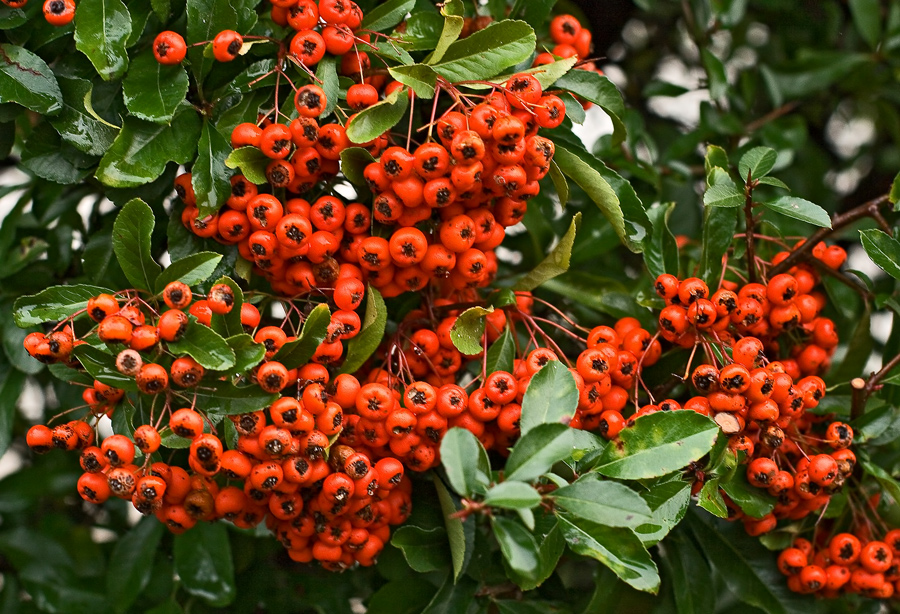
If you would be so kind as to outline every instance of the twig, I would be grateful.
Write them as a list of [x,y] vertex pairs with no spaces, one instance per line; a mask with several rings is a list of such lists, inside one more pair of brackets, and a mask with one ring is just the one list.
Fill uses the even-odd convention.
[[867,400],[872,393],[881,387],[880,383],[887,375],[892,370],[900,364],[900,353],[884,364],[878,372],[873,372],[867,380],[860,378],[855,378],[850,382],[852,390],[851,411],[851,419],[855,419],[863,414]]

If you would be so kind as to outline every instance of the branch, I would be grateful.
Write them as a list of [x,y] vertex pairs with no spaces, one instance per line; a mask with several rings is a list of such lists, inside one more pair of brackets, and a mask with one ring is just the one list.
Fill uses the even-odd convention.
[[746,254],[748,266],[748,279],[749,283],[756,283],[757,279],[757,268],[755,252],[754,235],[753,201],[752,196],[754,182],[752,180],[751,171],[748,171],[745,186],[745,203],[744,208],[746,224],[746,229],[745,233],[746,241]]
[[900,364],[900,353],[884,364],[878,372],[873,372],[867,380],[860,378],[855,378],[850,382],[852,390],[851,413],[851,419],[859,418],[864,412],[865,406],[868,399],[872,393],[881,388],[880,383],[887,375],[892,370]]

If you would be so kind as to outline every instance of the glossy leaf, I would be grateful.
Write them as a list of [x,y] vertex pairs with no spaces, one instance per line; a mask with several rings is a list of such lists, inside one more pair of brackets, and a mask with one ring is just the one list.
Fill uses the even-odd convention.
[[776,151],[768,147],[756,147],[746,152],[740,159],[738,167],[741,180],[746,181],[750,177],[753,179],[760,179],[769,173],[774,166],[777,160],[777,156]]
[[539,505],[541,501],[541,496],[534,487],[524,482],[508,480],[491,487],[485,494],[484,503],[491,506],[514,510],[530,509]]
[[731,244],[734,233],[737,226],[738,210],[733,208],[713,207],[706,207],[704,211],[704,221],[702,239],[702,248],[698,276],[709,284],[717,284],[722,271],[722,259]]
[[256,343],[249,334],[243,333],[226,338],[226,342],[235,355],[235,362],[234,366],[227,370],[227,373],[236,374],[245,372],[259,364],[263,359],[265,355],[265,346],[260,343]]
[[739,466],[728,479],[720,480],[720,486],[732,501],[739,506],[744,513],[753,518],[760,518],[771,512],[776,503],[776,499],[763,490],[752,486],[747,479],[745,471]]
[[569,189],[565,176],[559,168],[555,161],[551,160],[549,167],[549,174],[555,190],[556,190],[561,206],[565,207],[568,201]]
[[107,81],[121,77],[127,71],[129,59],[126,50],[126,43],[132,31],[131,16],[128,9],[121,0],[82,0],[78,5],[75,20],[75,38],[76,48],[88,57],[100,76]]
[[679,249],[674,236],[669,228],[669,219],[675,208],[675,202],[649,208],[647,213],[652,225],[652,233],[644,243],[644,261],[651,276],[655,278],[665,273],[673,274],[677,276],[679,268]]
[[521,432],[523,436],[540,424],[567,424],[574,414],[578,404],[579,393],[573,375],[561,361],[549,361],[533,376],[523,397],[520,424]]
[[870,259],[893,278],[900,279],[900,242],[878,229],[860,230],[862,245]]
[[699,459],[711,449],[720,431],[716,423],[701,414],[688,410],[658,412],[641,417],[630,427],[623,430],[616,441],[606,448],[596,468],[601,474],[620,479],[643,479],[661,476],[678,470]]
[[433,571],[447,567],[451,563],[447,545],[447,532],[441,527],[429,529],[408,525],[399,528],[393,533],[391,544],[401,550],[406,561],[413,570],[421,573]]
[[671,577],[675,602],[679,612],[714,612],[717,598],[716,592],[708,590],[709,579],[711,574],[710,566],[689,536],[687,531],[678,531],[666,540],[666,555],[663,559],[664,564],[668,569]]
[[647,547],[655,544],[668,535],[682,520],[689,506],[691,497],[691,487],[690,483],[677,479],[670,481],[651,484],[648,490],[642,492],[641,496],[648,505],[651,511],[649,522],[634,528],[636,533]]
[[393,92],[380,102],[359,112],[347,125],[347,137],[351,142],[363,144],[373,140],[396,125],[404,115],[409,104],[409,98],[405,89],[401,88]]
[[365,167],[370,163],[375,161],[370,152],[362,147],[348,147],[342,151],[340,155],[341,165],[341,171],[348,180],[356,186],[365,186],[366,182],[364,174]]
[[501,516],[492,516],[491,521],[491,527],[498,543],[505,563],[516,572],[516,577],[533,578],[537,575],[539,568],[538,546],[532,534],[521,524],[511,519]]
[[26,375],[23,371],[4,365],[0,365],[0,457],[7,451],[12,440],[13,428],[17,413],[17,402],[25,384]]
[[613,144],[621,143],[625,138],[626,131],[623,119],[625,115],[625,108],[622,95],[612,82],[605,76],[592,71],[574,70],[568,72],[554,83],[554,87],[568,91],[601,107],[612,120],[614,129],[613,136]]
[[503,371],[512,372],[516,352],[514,339],[510,328],[506,327],[497,340],[488,348],[486,360],[486,372],[488,375],[496,371]]
[[574,516],[600,524],[613,527],[637,527],[650,521],[651,511],[644,499],[637,493],[621,483],[601,480],[594,474],[587,474],[568,486],[553,491],[552,497],[556,505],[566,510]]
[[486,451],[479,440],[469,431],[462,428],[456,427],[450,429],[443,437],[440,447],[442,465],[446,473],[450,486],[459,494],[468,497],[484,492],[490,482],[490,466]]
[[130,113],[140,119],[158,123],[170,123],[188,91],[189,79],[185,69],[180,65],[164,65],[157,62],[150,48],[133,58],[122,84],[124,101]]
[[318,346],[324,341],[331,318],[331,314],[327,305],[321,304],[311,311],[304,323],[300,334],[296,340],[284,344],[274,356],[273,360],[280,362],[289,370],[306,364],[313,355]]
[[127,533],[118,539],[112,552],[106,577],[107,594],[114,608],[119,612],[127,612],[149,582],[153,568],[148,562],[152,560],[164,531],[164,525],[153,518],[144,518]]
[[414,92],[417,97],[425,99],[430,99],[434,97],[437,74],[430,66],[423,64],[414,64],[406,66],[388,67],[389,72],[394,79],[407,86]]
[[319,81],[319,85],[325,93],[326,97],[326,105],[320,116],[322,118],[326,117],[332,113],[338,102],[339,94],[339,80],[337,68],[339,61],[338,57],[327,54],[318,64],[316,70],[316,77]]
[[[186,4],[186,42],[191,43],[212,40],[221,30],[232,29],[243,33],[247,30],[240,27],[241,20],[251,19],[249,6],[242,2],[234,2],[227,0],[188,0]],[[188,56],[195,79],[202,85],[206,76],[215,64],[215,60],[204,56],[203,46],[189,49]]]
[[444,23],[438,40],[433,51],[428,58],[428,63],[433,64],[440,61],[449,48],[458,38],[464,27],[464,8],[462,0],[448,0],[441,9],[441,13],[444,17]]
[[494,311],[493,307],[485,308],[476,306],[467,309],[459,315],[450,330],[450,336],[455,348],[466,355],[475,355],[483,351],[482,343],[485,327],[485,316]]
[[19,297],[14,304],[13,318],[18,326],[25,327],[63,319],[85,309],[89,299],[102,293],[112,293],[110,289],[98,286],[82,284],[61,286],[53,286],[33,295]]
[[559,523],[567,543],[573,552],[593,558],[610,568],[616,575],[635,589],[655,593],[659,590],[660,580],[656,565],[636,534],[631,529],[605,526],[587,520],[560,514]]
[[186,354],[195,360],[206,369],[221,371],[231,368],[235,363],[235,354],[223,337],[208,327],[199,323],[192,317],[190,323],[187,327],[183,336],[176,342],[169,342],[167,347],[172,354],[179,355]]
[[93,88],[91,82],[85,79],[64,77],[58,77],[58,84],[63,96],[63,108],[59,114],[48,119],[63,140],[83,152],[97,156],[102,155],[114,140],[118,132],[118,128],[97,119],[86,109],[85,100],[89,99]]
[[728,509],[720,492],[718,477],[706,481],[700,491],[698,501],[698,505],[712,514],[721,518],[728,518]]
[[213,252],[198,252],[173,262],[159,274],[155,282],[155,292],[161,293],[167,284],[174,281],[180,281],[191,287],[204,282],[212,275],[223,256]]
[[207,523],[201,522],[190,530],[174,537],[174,563],[175,571],[181,579],[181,587],[189,594],[202,599],[211,605],[221,607],[229,604],[234,600],[236,593],[233,562],[228,534],[224,523]]
[[516,282],[514,289],[521,291],[529,291],[534,289],[549,280],[568,271],[570,265],[571,255],[576,233],[581,219],[581,213],[577,212],[573,217],[568,230],[561,238],[559,242],[547,257],[532,270]]
[[60,112],[63,108],[63,99],[61,90],[54,75],[44,60],[25,48],[3,42],[0,46],[0,103],[16,103],[35,112],[52,115]]
[[792,218],[807,222],[814,225],[827,228],[831,228],[831,220],[827,212],[819,206],[802,198],[785,195],[771,201],[766,201],[762,203],[766,208]]
[[453,515],[458,511],[452,496],[436,473],[434,473],[432,479],[444,518],[445,528],[447,533],[453,570],[453,577],[455,582],[466,568],[471,558],[474,544],[474,519],[467,520],[468,533],[462,519]]
[[340,369],[341,373],[352,373],[359,369],[377,348],[383,338],[387,317],[386,307],[379,291],[369,285],[367,292],[366,309],[362,324],[362,329],[358,335],[348,342],[346,356]]
[[252,183],[257,185],[261,185],[267,183],[267,178],[265,172],[266,167],[271,161],[259,148],[251,146],[245,146],[232,150],[227,156],[224,161],[225,166],[231,169],[239,169],[246,179]]
[[437,73],[452,83],[461,81],[480,80],[494,76],[499,72],[528,58],[535,48],[535,35],[533,29],[525,22],[510,20],[493,24],[449,45],[438,61],[433,58],[428,62]]
[[192,167],[192,184],[196,197],[196,203],[201,218],[214,214],[231,194],[230,173],[226,170],[225,161],[232,149],[228,140],[222,136],[210,121],[205,121],[203,127],[199,143],[197,157]]
[[562,424],[540,424],[521,437],[512,450],[506,464],[506,479],[528,482],[535,479],[550,470],[553,464],[570,456],[574,452],[575,436],[572,429]]
[[361,25],[362,28],[376,32],[384,31],[395,26],[403,21],[407,14],[411,12],[416,3],[415,0],[388,0],[388,1],[378,5],[374,8],[366,12]]
[[73,354],[78,360],[91,377],[107,385],[128,391],[136,391],[137,387],[134,378],[122,374],[115,368],[115,355],[87,344],[83,344],[73,348]]
[[278,394],[267,393],[257,386],[249,386],[237,387],[228,382],[211,382],[186,393],[188,402],[196,393],[196,400],[197,408],[206,412],[212,417],[217,419],[223,416],[254,412],[266,408],[279,398]]
[[134,199],[125,204],[116,218],[113,230],[113,247],[119,263],[126,276],[135,288],[152,291],[156,280],[162,270],[151,256],[151,237],[155,222],[153,212],[145,202],[139,199]]
[[162,174],[168,162],[186,163],[193,158],[200,135],[201,124],[193,108],[176,114],[170,125],[162,125],[130,117],[126,119],[120,132],[113,144],[102,158],[95,175],[101,182],[111,187],[123,188],[143,185],[154,180]]

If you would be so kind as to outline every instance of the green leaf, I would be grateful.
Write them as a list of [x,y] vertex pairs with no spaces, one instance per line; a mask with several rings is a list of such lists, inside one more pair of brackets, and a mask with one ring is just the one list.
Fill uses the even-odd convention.
[[213,124],[207,119],[204,123],[198,147],[197,159],[191,168],[192,174],[192,184],[196,197],[196,202],[201,218],[217,213],[219,208],[231,194],[230,173],[226,170],[225,161],[232,149],[228,140],[220,134]]
[[13,428],[17,413],[17,403],[26,381],[26,374],[22,370],[14,369],[6,365],[0,365],[0,457],[7,451],[12,440]]
[[877,48],[881,38],[882,22],[882,10],[880,0],[849,0],[849,6],[854,25],[858,32],[866,42],[873,50]]
[[719,183],[709,187],[704,194],[703,203],[708,207],[723,207],[730,208],[743,206],[745,203],[745,195],[733,185]]
[[63,77],[58,77],[58,84],[63,96],[63,107],[61,113],[47,119],[59,133],[63,141],[88,154],[98,156],[102,155],[113,142],[118,132],[118,128],[96,119],[87,109],[84,103],[85,99],[89,99],[92,89],[92,83],[86,79]]
[[506,479],[528,482],[535,479],[550,470],[553,464],[570,456],[574,450],[576,439],[572,429],[565,425],[558,424],[543,424],[536,426],[520,438],[513,448],[506,464]]
[[226,338],[226,342],[235,355],[235,365],[226,371],[231,374],[244,373],[259,364],[263,359],[265,355],[265,346],[260,343],[256,343],[249,334],[243,333]]
[[153,559],[164,530],[164,525],[153,518],[143,518],[143,519],[117,541],[110,557],[106,578],[107,596],[117,612],[127,612],[140,594],[149,583],[153,566],[147,563]]
[[769,614],[809,614],[811,607],[808,597],[790,592],[784,578],[772,563],[774,557],[754,538],[747,535],[740,523],[729,523],[718,521],[698,513],[690,513],[686,521],[707,560],[724,580],[730,590],[739,600],[762,609]]
[[422,573],[429,572],[448,567],[451,562],[447,546],[447,534],[444,528],[440,527],[429,529],[413,526],[403,526],[396,530],[391,539],[391,544],[401,550],[406,561],[413,570]]
[[356,186],[366,186],[366,182],[364,174],[365,167],[370,163],[375,161],[370,152],[362,147],[348,147],[341,152],[340,157],[341,172],[350,182]]
[[894,178],[888,197],[890,202],[895,205],[894,210],[897,211],[897,203],[900,202],[900,171]]
[[239,169],[246,179],[259,186],[268,182],[265,172],[266,167],[271,161],[259,148],[251,146],[246,146],[232,150],[227,156],[224,161],[225,166],[231,169]]
[[630,184],[595,157],[579,147],[573,147],[567,141],[564,147],[557,143],[554,159],[564,174],[581,187],[598,207],[612,226],[621,240],[631,252],[639,253],[642,249],[642,243],[651,231],[651,225],[644,208]]
[[449,48],[458,38],[464,26],[464,7],[461,0],[448,0],[441,9],[441,13],[444,17],[444,23],[440,36],[432,54],[427,59],[429,64],[433,64],[441,60]]
[[196,395],[196,402],[197,408],[207,413],[211,418],[218,419],[224,416],[253,412],[266,408],[279,398],[278,394],[267,393],[257,386],[236,387],[230,383],[225,381],[207,382],[185,394],[188,402]]
[[797,197],[784,195],[772,201],[768,201],[761,203],[767,208],[797,220],[804,221],[820,227],[831,228],[831,221],[827,212],[819,206],[807,200]]
[[531,271],[517,281],[513,290],[526,291],[533,290],[545,282],[568,271],[570,263],[572,248],[575,240],[575,236],[581,219],[581,213],[577,212],[573,217],[568,230],[561,238],[559,242],[547,257]]
[[549,173],[550,177],[558,196],[561,206],[565,207],[568,201],[569,193],[569,189],[567,181],[564,175],[554,160],[550,160]]
[[704,223],[702,237],[702,248],[698,276],[710,284],[717,286],[722,270],[722,259],[731,244],[736,229],[739,210],[734,208],[712,207],[705,207],[704,212]]
[[710,96],[714,100],[719,100],[727,93],[728,85],[727,77],[723,62],[708,49],[704,47],[701,51],[701,60],[707,75],[707,84]]
[[80,0],[75,18],[75,38],[76,48],[88,57],[100,76],[107,81],[120,78],[128,68],[128,55],[126,51],[126,43],[132,31],[131,15],[122,0]]
[[593,71],[573,70],[568,72],[554,83],[554,87],[568,91],[599,106],[610,118],[613,124],[614,131],[612,140],[614,145],[623,142],[627,133],[623,120],[625,113],[624,101],[620,92],[608,78]]
[[319,84],[325,93],[326,97],[326,104],[325,108],[320,115],[320,119],[326,117],[332,113],[338,102],[339,94],[339,79],[337,71],[338,57],[327,53],[326,56],[318,63],[316,71],[316,77],[320,82]]
[[476,306],[468,309],[459,315],[450,330],[450,336],[455,348],[466,355],[476,355],[484,350],[481,344],[485,328],[485,316],[493,312],[493,307],[484,308]]
[[168,124],[174,117],[179,106],[185,99],[189,84],[189,78],[182,65],[164,65],[157,62],[150,48],[134,57],[122,84],[123,98],[130,113],[140,119],[158,123]]
[[711,449],[720,431],[716,423],[701,414],[688,410],[677,410],[656,413],[644,416],[635,421],[634,425],[621,431],[617,440],[606,448],[595,469],[602,474],[619,479],[643,479],[661,476],[678,470],[699,459]]
[[45,289],[34,295],[20,296],[15,302],[13,308],[13,318],[19,327],[26,327],[63,319],[85,309],[89,299],[102,293],[109,293],[113,291],[103,287],[81,284],[62,286],[54,286]]
[[73,355],[93,378],[105,384],[124,390],[135,392],[137,388],[134,377],[125,376],[118,371],[115,366],[115,355],[87,344],[76,346],[73,350]]
[[35,112],[50,115],[60,112],[63,108],[63,96],[55,76],[43,59],[24,48],[15,45],[3,43],[0,47],[0,103],[16,103]]
[[324,341],[331,318],[331,314],[327,305],[321,303],[308,315],[298,338],[283,345],[274,356],[273,360],[281,362],[289,370],[306,364],[315,352],[318,346]]
[[[578,57],[573,57],[557,60],[548,64],[533,67],[518,71],[514,74],[529,74],[534,76],[541,85],[542,89],[546,90],[556,83],[563,75],[567,74],[578,61]],[[489,89],[495,84],[504,84],[514,75],[508,74],[504,74],[481,82],[464,84],[467,88],[476,90]],[[561,94],[571,96],[571,95],[565,92],[558,92],[557,95]]]
[[122,128],[112,145],[101,159],[95,175],[101,182],[109,186],[122,188],[139,186],[153,181],[162,174],[168,162],[186,163],[194,157],[201,130],[199,118],[192,108],[176,114],[170,126],[162,125],[130,117],[126,118]]
[[92,167],[96,164],[97,158],[85,154],[62,142],[59,136],[49,123],[43,122],[36,126],[26,140],[22,153],[22,167],[41,178],[60,184],[77,184],[90,175]]
[[393,27],[402,22],[408,13],[412,11],[416,3],[416,0],[388,0],[388,1],[378,5],[374,8],[366,12],[360,27],[369,30],[376,32],[381,32]]
[[191,287],[204,282],[212,275],[223,256],[213,252],[198,252],[171,263],[167,268],[162,271],[156,279],[155,286],[156,293],[161,293],[167,284],[174,281],[180,281]]
[[716,145],[708,145],[704,160],[705,172],[707,177],[710,175],[714,168],[718,167],[723,169],[728,168],[729,164],[727,155],[724,149]]
[[744,513],[753,518],[760,518],[771,512],[777,500],[763,490],[752,486],[747,479],[745,471],[739,467],[728,478],[720,481],[720,486],[732,501],[739,506]]
[[392,77],[396,80],[412,89],[416,96],[425,99],[431,99],[434,97],[437,74],[430,66],[423,64],[413,64],[407,66],[403,65],[394,67],[389,67],[388,70]]
[[573,552],[596,559],[609,568],[620,578],[634,588],[638,590],[655,593],[659,590],[660,580],[656,565],[639,538],[631,529],[605,526],[587,520],[559,514],[559,522],[567,543]]
[[449,575],[425,608],[418,614],[462,614],[466,613],[469,606],[475,603],[475,594],[480,582],[467,576],[462,577],[455,581]]
[[181,339],[176,342],[167,343],[169,351],[176,355],[186,354],[193,358],[204,368],[219,371],[227,370],[235,365],[235,355],[224,338],[210,328],[197,322],[192,316],[191,321]]
[[227,276],[223,276],[216,281],[216,284],[224,284],[230,287],[234,296],[234,302],[231,310],[225,314],[217,314],[213,313],[211,317],[211,328],[220,335],[224,337],[228,337],[240,334],[244,332],[243,326],[241,320],[241,311],[244,300],[243,296],[243,292],[240,287],[234,280]]
[[790,191],[790,188],[784,182],[779,179],[772,177],[767,176],[765,177],[761,177],[758,181],[760,184],[772,186],[776,187]]
[[174,537],[174,569],[181,580],[181,587],[189,594],[202,599],[212,605],[218,607],[226,606],[234,600],[236,593],[233,562],[228,533],[223,523],[212,523],[200,522],[190,530]]
[[507,20],[492,25],[450,45],[438,60],[434,55],[428,63],[440,75],[452,83],[474,80],[482,80],[494,76],[504,69],[524,61],[534,52],[536,38],[534,31],[526,22]]
[[524,482],[507,480],[492,487],[485,493],[484,503],[491,506],[514,510],[536,508],[541,502],[541,496],[533,486]]
[[578,404],[579,393],[573,375],[564,364],[558,361],[549,361],[533,376],[523,397],[520,422],[521,434],[524,435],[539,425],[567,423],[574,414]]
[[[239,25],[239,11],[249,10],[249,5],[243,6],[243,2],[233,2],[229,0],[188,0],[186,4],[186,42],[191,43],[206,41],[210,41],[222,30],[231,29],[246,33]],[[215,64],[215,59],[205,57],[203,45],[193,48],[189,48],[188,56],[195,79],[201,86],[206,76]]]
[[777,156],[776,151],[768,147],[756,147],[747,151],[741,158],[738,165],[740,177],[742,181],[746,181],[748,176],[754,179],[759,179],[768,174],[774,166],[777,160]]
[[155,281],[160,274],[161,269],[153,259],[151,253],[151,237],[155,222],[153,212],[143,200],[137,198],[127,202],[117,215],[113,230],[113,245],[116,256],[126,276],[134,288],[153,291]]
[[716,592],[708,590],[709,581],[711,574],[709,564],[685,531],[678,531],[665,541],[666,555],[662,560],[664,564],[669,570],[677,611],[686,613],[714,612],[717,599]]
[[637,493],[621,483],[600,480],[596,474],[586,474],[568,486],[553,491],[551,495],[555,503],[573,515],[599,524],[614,527],[628,527],[633,528],[650,522],[651,511],[646,502]]
[[386,307],[379,291],[369,285],[367,292],[366,310],[360,333],[348,342],[346,356],[340,370],[341,373],[352,373],[358,370],[378,347],[384,335],[387,317]]
[[400,88],[392,93],[380,102],[359,112],[347,125],[347,137],[351,142],[361,144],[370,142],[390,129],[398,123],[406,111],[409,104],[409,98],[405,88]]
[[491,527],[499,545],[504,561],[515,573],[515,577],[521,577],[529,579],[535,578],[539,570],[538,546],[532,534],[521,524],[511,519],[501,516],[492,516],[491,521]]
[[651,513],[648,523],[637,527],[634,530],[641,539],[644,545],[648,547],[657,543],[667,536],[683,518],[689,506],[691,495],[691,485],[679,479],[657,484],[652,484],[647,492],[642,492],[641,496],[649,506]]
[[870,259],[883,270],[896,279],[900,279],[900,242],[878,229],[860,230],[862,245]]
[[872,476],[887,493],[896,501],[900,501],[900,484],[885,470],[881,467],[867,460],[862,460],[860,464],[866,473]]
[[522,18],[536,29],[542,26],[546,21],[551,11],[557,0],[516,0],[509,17],[518,17],[520,13],[523,13]]
[[397,44],[408,51],[414,51],[434,49],[438,42],[444,23],[443,17],[438,12],[424,11],[416,11],[406,22],[406,30],[400,34],[395,32],[394,36],[398,36],[402,39]]
[[673,274],[677,276],[679,268],[679,249],[674,236],[669,228],[668,221],[675,208],[675,203],[668,203],[651,207],[647,212],[652,225],[652,232],[644,242],[644,260],[650,274],[655,277],[665,273]]
[[453,569],[453,577],[455,582],[467,566],[472,554],[472,549],[474,545],[474,520],[467,520],[470,530],[468,540],[465,527],[461,518],[452,516],[458,511],[452,496],[436,473],[432,473],[432,481],[437,492],[443,516],[448,538]]
[[486,451],[480,441],[468,430],[458,427],[454,427],[447,431],[441,442],[440,449],[441,462],[450,485],[458,494],[468,497],[484,492],[489,484],[491,475],[489,462]]
[[509,327],[506,327],[501,335],[488,349],[486,360],[486,374],[490,374],[496,371],[505,371],[512,374],[516,350],[514,338]]

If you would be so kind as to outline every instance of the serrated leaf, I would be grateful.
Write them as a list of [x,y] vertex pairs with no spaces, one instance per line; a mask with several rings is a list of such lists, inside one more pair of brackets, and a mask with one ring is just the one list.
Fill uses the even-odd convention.
[[217,213],[219,208],[231,194],[230,173],[226,170],[225,161],[232,150],[229,142],[218,131],[210,121],[205,121],[203,127],[198,147],[197,157],[191,169],[192,173],[192,186],[196,196],[196,204],[199,210],[199,218]]
[[379,291],[369,285],[367,292],[366,309],[360,333],[348,342],[346,356],[340,370],[341,373],[352,373],[358,370],[379,346],[383,337],[387,319],[386,305]]
[[813,224],[820,227],[831,228],[831,220],[827,212],[819,206],[807,200],[797,197],[784,195],[772,201],[768,201],[761,203],[767,208],[792,218]]
[[564,364],[558,361],[549,361],[533,376],[523,397],[520,424],[522,436],[537,426],[543,424],[554,424],[567,423],[574,414],[578,404],[578,390],[573,375]]
[[205,281],[212,275],[223,256],[213,252],[198,252],[173,262],[158,275],[155,284],[155,293],[161,293],[167,284],[174,281],[180,281],[189,286],[197,285]]
[[80,0],[75,18],[75,40],[76,48],[87,56],[101,77],[107,81],[121,77],[127,71],[129,58],[126,49],[126,43],[131,34],[132,24],[129,10],[121,0]]
[[232,374],[243,373],[251,369],[260,363],[265,356],[265,346],[260,343],[256,343],[249,334],[243,333],[226,338],[226,342],[235,355],[235,364],[225,373]]
[[169,123],[184,100],[189,86],[189,79],[184,67],[180,65],[163,65],[158,62],[149,48],[132,59],[127,74],[122,83],[123,96],[126,106],[131,114],[141,119],[157,123]]
[[535,31],[525,22],[510,20],[493,24],[449,45],[437,61],[434,56],[428,62],[437,73],[452,83],[461,81],[482,80],[493,76],[504,69],[523,61],[529,57],[535,48]]
[[102,293],[112,293],[110,289],[98,286],[82,284],[63,286],[53,286],[33,295],[22,296],[16,299],[13,308],[13,318],[19,327],[25,327],[42,324],[51,321],[61,320],[86,308],[89,299]]
[[235,363],[235,354],[223,337],[208,327],[199,323],[191,315],[191,320],[182,337],[176,342],[169,342],[167,346],[169,351],[176,355],[186,354],[191,357],[204,368],[217,371],[224,371],[230,369]]
[[516,348],[514,339],[510,328],[507,326],[498,338],[488,349],[486,360],[486,374],[489,375],[496,371],[505,371],[511,373],[513,369]]
[[649,522],[633,529],[647,547],[656,544],[669,534],[682,520],[688,508],[691,497],[691,484],[678,479],[672,481],[651,485],[650,489],[641,493],[642,498],[646,501],[651,511]]
[[155,281],[162,270],[151,255],[151,237],[155,223],[153,212],[142,199],[133,199],[126,203],[117,216],[113,228],[113,246],[119,263],[126,276],[135,288],[153,291]]
[[480,441],[468,430],[458,427],[454,427],[447,431],[441,442],[440,449],[441,462],[451,487],[462,496],[471,497],[477,494],[484,493],[490,481],[490,466],[486,451]]
[[761,184],[776,187],[790,191],[789,186],[779,179],[773,177],[765,176],[767,177],[762,177],[757,181]]
[[390,0],[380,4],[374,8],[366,12],[360,27],[369,30],[376,32],[381,32],[386,30],[395,26],[403,21],[406,15],[412,11],[416,4],[416,0]]
[[359,112],[347,125],[347,137],[351,142],[362,144],[370,142],[397,124],[403,116],[409,104],[409,98],[405,89],[400,87],[380,102]]
[[650,521],[651,509],[640,495],[626,486],[617,482],[600,480],[596,474],[587,474],[568,486],[553,491],[551,495],[555,503],[573,515],[605,526],[634,528]]
[[878,229],[860,230],[862,246],[871,260],[880,268],[896,279],[900,279],[900,242]]
[[3,43],[0,47],[0,103],[16,103],[38,113],[54,115],[63,109],[63,98],[56,78],[44,60],[30,51],[15,45]]
[[476,306],[466,310],[459,315],[450,330],[450,336],[455,348],[466,355],[476,355],[484,350],[481,344],[485,329],[485,316],[493,312],[493,307],[484,308]]
[[559,242],[547,257],[532,270],[516,282],[513,290],[526,291],[533,290],[545,282],[566,272],[569,268],[572,250],[578,226],[581,219],[581,213],[577,212],[573,217],[568,230],[561,238]]
[[738,167],[741,180],[746,181],[749,175],[753,179],[760,179],[769,173],[774,166],[777,160],[777,156],[776,151],[768,147],[756,147],[746,152],[740,159]]
[[313,355],[320,344],[324,341],[331,318],[331,314],[327,305],[321,304],[311,311],[304,323],[300,334],[296,340],[284,344],[274,356],[273,360],[280,362],[289,370],[306,364]]
[[753,518],[761,518],[772,511],[776,503],[776,499],[763,490],[752,486],[747,479],[746,473],[739,468],[728,477],[728,479],[720,480],[720,486],[732,501],[739,506],[744,513]]
[[720,183],[709,187],[704,194],[703,203],[708,207],[721,207],[730,208],[743,206],[745,203],[745,195],[734,186]]

